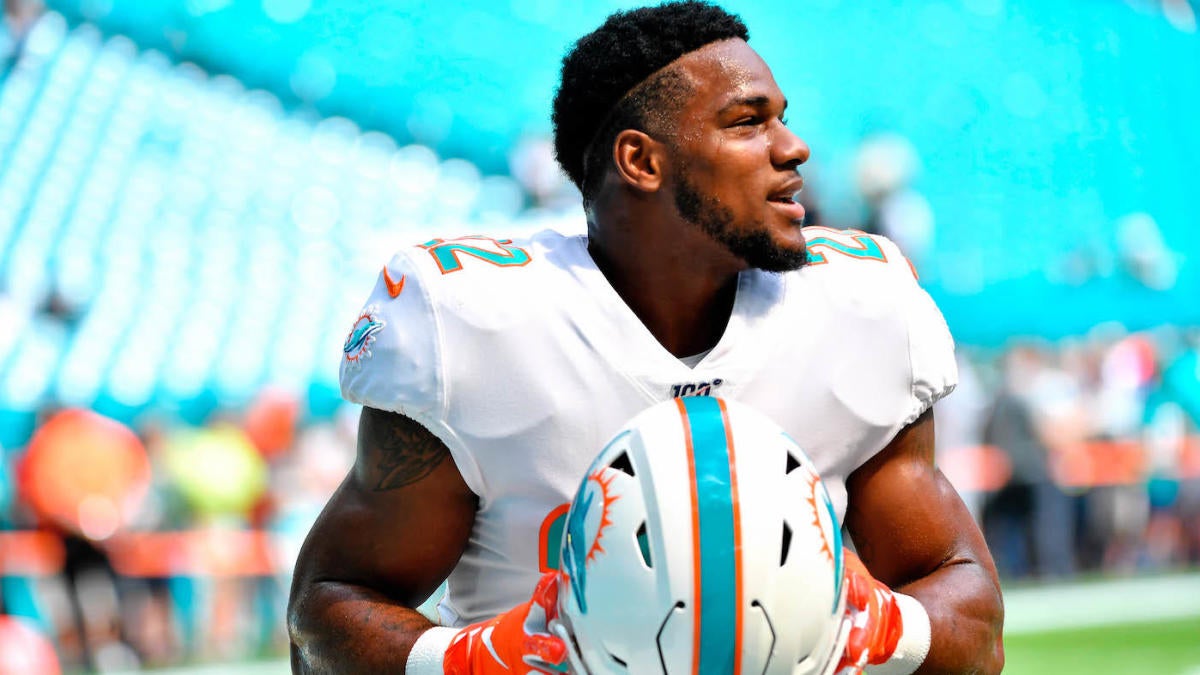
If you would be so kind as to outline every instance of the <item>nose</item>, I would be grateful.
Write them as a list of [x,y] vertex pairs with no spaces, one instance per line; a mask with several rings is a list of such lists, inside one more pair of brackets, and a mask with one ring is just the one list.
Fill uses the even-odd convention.
[[776,120],[776,137],[771,147],[772,163],[777,166],[789,170],[793,170],[808,160],[810,155],[810,147],[788,127],[781,122]]

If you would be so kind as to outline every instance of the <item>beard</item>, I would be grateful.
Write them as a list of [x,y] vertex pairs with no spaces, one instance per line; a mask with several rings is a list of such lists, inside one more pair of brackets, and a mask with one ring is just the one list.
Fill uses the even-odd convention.
[[690,180],[686,171],[680,171],[678,184],[675,193],[675,206],[683,218],[694,224],[733,254],[746,262],[750,267],[766,271],[779,273],[801,269],[808,261],[807,249],[798,250],[783,247],[772,240],[765,226],[760,222],[751,228],[734,228],[734,213],[727,207],[722,205],[715,198],[701,193]]

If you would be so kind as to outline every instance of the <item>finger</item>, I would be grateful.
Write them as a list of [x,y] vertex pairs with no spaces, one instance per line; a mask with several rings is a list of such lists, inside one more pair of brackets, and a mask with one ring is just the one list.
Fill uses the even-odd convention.
[[548,614],[557,607],[558,593],[557,573],[550,572],[542,575],[534,591],[533,598],[534,602],[544,608]]
[[883,623],[884,627],[883,637],[881,641],[880,650],[889,656],[895,652],[900,638],[903,632],[903,618],[898,605],[894,602],[889,602],[885,607]]
[[566,658],[566,645],[561,639],[547,634],[534,634],[526,637],[523,643],[523,653],[548,663],[555,664],[562,664]]
[[834,675],[862,675],[863,669],[859,664],[859,660],[848,654],[843,654]]
[[868,639],[868,631],[860,628],[853,628],[850,632],[844,652],[846,660],[853,662],[857,662],[862,654],[867,651],[869,646]]
[[847,602],[860,611],[867,608],[870,602],[870,597],[873,590],[873,585],[868,580],[861,576],[856,574],[847,574]]
[[541,596],[551,588],[556,586],[556,572],[548,572],[541,575],[535,587],[533,595],[535,598]]

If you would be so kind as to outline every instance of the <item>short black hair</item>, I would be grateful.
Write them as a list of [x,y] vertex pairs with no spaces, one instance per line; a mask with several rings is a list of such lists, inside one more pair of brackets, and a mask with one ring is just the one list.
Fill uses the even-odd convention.
[[581,38],[563,59],[560,84],[553,103],[554,146],[559,164],[589,202],[608,159],[607,148],[620,130],[631,128],[649,132],[646,127],[655,113],[679,102],[688,85],[678,73],[655,73],[684,55],[712,43],[728,39],[749,40],[749,32],[740,18],[717,6],[698,0],[684,0],[612,14],[599,28]]

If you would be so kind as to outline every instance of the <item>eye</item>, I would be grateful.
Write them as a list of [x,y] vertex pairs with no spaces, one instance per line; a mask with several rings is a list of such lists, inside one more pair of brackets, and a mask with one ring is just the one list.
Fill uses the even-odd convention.
[[777,119],[785,126],[789,125],[788,124],[788,119],[786,116],[782,115]]
[[730,126],[755,126],[761,122],[761,118],[757,116],[741,117]]

